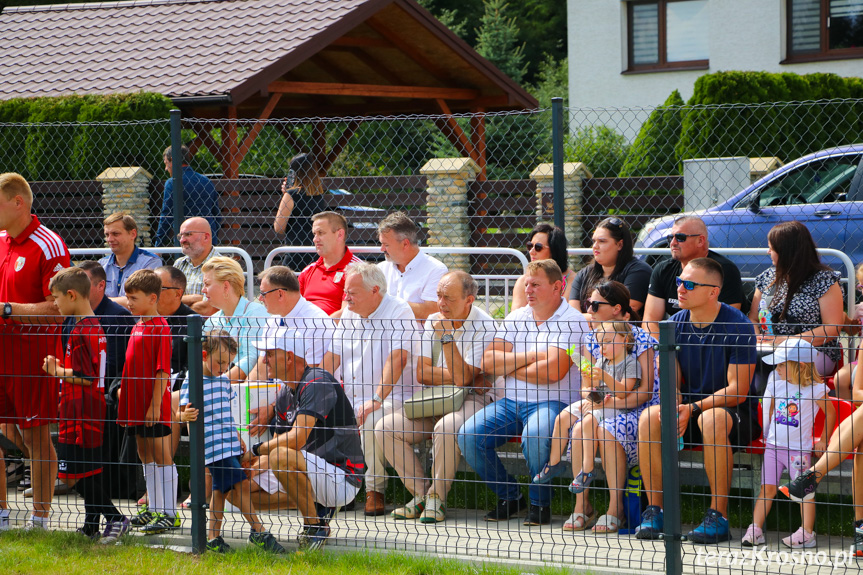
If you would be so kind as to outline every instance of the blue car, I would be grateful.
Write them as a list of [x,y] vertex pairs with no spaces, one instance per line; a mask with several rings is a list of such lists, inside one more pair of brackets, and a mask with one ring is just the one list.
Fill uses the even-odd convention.
[[[728,200],[708,209],[691,212],[704,220],[708,228],[710,247],[765,248],[765,257],[729,256],[740,268],[742,277],[753,277],[771,264],[766,252],[768,231],[777,223],[794,220],[802,222],[809,228],[818,247],[844,251],[855,265],[863,261],[863,143],[823,150],[795,160],[763,177]],[[668,247],[668,239],[676,214],[649,221],[638,234],[637,247]],[[844,269],[836,258],[824,258],[825,263],[836,269]]]

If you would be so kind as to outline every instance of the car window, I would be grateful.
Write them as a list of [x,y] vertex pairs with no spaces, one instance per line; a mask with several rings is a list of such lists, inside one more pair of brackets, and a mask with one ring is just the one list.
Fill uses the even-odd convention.
[[849,155],[813,161],[792,170],[772,181],[757,191],[759,207],[787,206],[801,204],[826,203],[846,200],[851,182],[860,160],[860,155]]

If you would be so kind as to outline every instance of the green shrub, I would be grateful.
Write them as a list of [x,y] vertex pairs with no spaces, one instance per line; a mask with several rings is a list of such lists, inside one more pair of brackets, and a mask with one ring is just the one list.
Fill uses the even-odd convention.
[[577,129],[575,133],[565,140],[564,146],[565,162],[583,162],[594,177],[614,177],[620,172],[628,152],[629,145],[624,136],[608,126],[601,125],[597,126],[589,126]]
[[643,125],[629,150],[620,173],[620,177],[670,175],[676,175],[680,173],[679,162],[675,147],[680,138],[682,118],[682,107],[684,102],[679,92],[675,89],[663,105],[654,110]]

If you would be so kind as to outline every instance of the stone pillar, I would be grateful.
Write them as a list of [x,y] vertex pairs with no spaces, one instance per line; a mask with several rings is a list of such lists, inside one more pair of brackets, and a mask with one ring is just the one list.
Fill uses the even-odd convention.
[[[429,160],[419,171],[427,177],[428,203],[427,211],[428,215],[427,223],[429,232],[428,242],[429,246],[470,247],[470,229],[468,215],[468,183],[475,180],[480,170],[479,166],[470,158],[442,158]],[[436,255],[450,269],[470,271],[470,255]]]
[[[569,247],[582,247],[582,226],[583,180],[592,176],[585,164],[581,162],[563,164],[564,192],[564,231],[566,235]],[[545,163],[537,166],[530,176],[537,184],[536,192],[537,200],[537,220],[553,222],[553,195],[554,191],[553,182],[553,163]],[[582,266],[580,257],[570,257],[570,267],[577,270]],[[544,212],[551,214],[550,218]]]
[[149,205],[150,201],[149,186],[153,176],[141,167],[117,167],[108,168],[95,178],[101,183],[103,188],[103,208],[105,217],[113,213],[123,211],[134,217],[138,225],[139,246],[152,246]]

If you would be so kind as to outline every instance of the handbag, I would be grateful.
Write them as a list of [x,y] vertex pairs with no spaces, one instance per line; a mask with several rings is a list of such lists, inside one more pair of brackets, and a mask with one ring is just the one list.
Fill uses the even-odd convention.
[[451,385],[425,387],[403,403],[403,409],[405,416],[409,419],[418,419],[430,417],[439,417],[456,411],[462,407],[468,389]]

